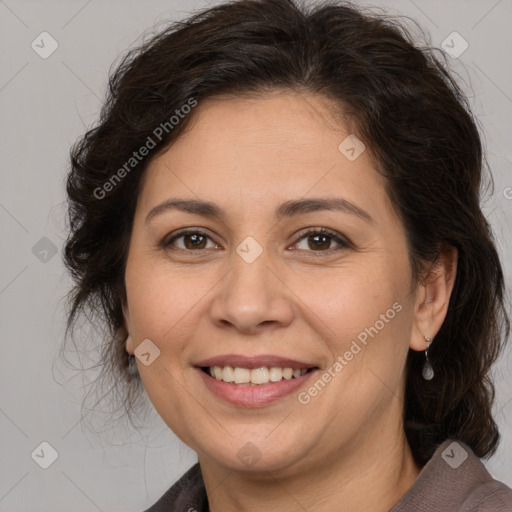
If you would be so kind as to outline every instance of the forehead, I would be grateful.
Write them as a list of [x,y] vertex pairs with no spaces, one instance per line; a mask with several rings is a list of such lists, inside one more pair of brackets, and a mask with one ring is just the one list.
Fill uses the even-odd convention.
[[357,140],[337,113],[335,105],[327,98],[317,95],[279,92],[253,97],[215,97],[199,103],[187,128],[173,144],[149,164],[145,174],[140,201],[141,207],[145,210],[168,198],[170,194],[226,202],[243,196],[262,205],[274,200],[333,194],[349,195],[352,200],[361,202],[371,209],[371,202],[386,202],[383,177],[374,170],[368,151],[354,145],[359,155],[356,159],[348,159],[346,150]]

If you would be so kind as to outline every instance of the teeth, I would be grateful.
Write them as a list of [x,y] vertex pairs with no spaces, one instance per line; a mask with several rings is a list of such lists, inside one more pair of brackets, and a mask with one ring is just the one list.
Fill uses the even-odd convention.
[[251,369],[227,366],[223,367],[219,366],[215,366],[208,369],[209,374],[216,379],[229,383],[262,385],[271,382],[277,382],[283,379],[288,380],[299,377],[307,373],[307,369],[293,369],[289,367],[284,368],[276,367],[269,368],[265,367]]
[[229,383],[235,381],[235,375],[233,367],[229,366],[226,366],[222,371],[222,380]]
[[270,370],[270,381],[275,382],[282,380],[283,373],[281,368],[277,367],[271,367]]
[[250,382],[251,374],[251,370],[243,368],[239,368],[237,366],[234,370],[234,382],[237,384],[244,383],[248,383]]
[[263,368],[252,369],[250,375],[250,382],[254,384],[265,384],[269,382],[270,377],[268,368],[263,367]]

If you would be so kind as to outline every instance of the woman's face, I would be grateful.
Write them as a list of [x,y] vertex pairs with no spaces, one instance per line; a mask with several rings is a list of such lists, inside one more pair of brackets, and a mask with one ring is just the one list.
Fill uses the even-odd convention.
[[[404,230],[385,192],[383,179],[372,167],[367,150],[363,152],[343,126],[332,118],[333,107],[323,97],[290,93],[264,95],[259,99],[237,98],[209,99],[197,105],[190,128],[166,151],[152,161],[145,175],[136,210],[126,270],[128,351],[136,351],[138,369],[148,396],[167,425],[202,458],[231,469],[252,471],[310,467],[356,450],[363,442],[367,448],[402,430],[404,366],[411,339],[415,337],[415,311],[419,293],[411,293],[411,273]],[[216,379],[205,372],[204,366],[218,366]],[[286,368],[309,371],[295,379]]]

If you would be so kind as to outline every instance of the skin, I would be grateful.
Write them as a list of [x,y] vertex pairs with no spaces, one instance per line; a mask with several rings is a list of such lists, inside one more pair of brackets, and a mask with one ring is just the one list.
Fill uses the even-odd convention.
[[[124,310],[129,335],[125,347],[131,354],[144,339],[151,339],[161,353],[150,365],[137,364],[144,387],[157,412],[179,438],[197,452],[212,511],[387,511],[405,494],[422,470],[414,462],[401,424],[407,351],[427,349],[425,334],[433,338],[444,321],[455,275],[456,250],[445,249],[437,267],[413,287],[404,228],[384,190],[384,179],[374,169],[367,149],[352,163],[337,148],[350,132],[341,120],[332,118],[333,106],[326,98],[308,93],[281,91],[252,97],[206,99],[197,106],[188,128],[170,148],[155,157],[146,171],[135,214],[126,271],[127,303]],[[372,326],[397,302],[403,307],[306,406],[298,401],[296,392],[263,407],[246,408],[225,403],[208,390],[192,364],[220,354],[275,355],[308,361],[326,371],[366,327]],[[310,198],[342,197],[369,213],[371,222],[348,212],[321,210],[275,220],[274,211],[285,201]],[[214,202],[225,212],[222,220],[172,209],[145,222],[149,210],[170,198],[197,199]],[[235,250],[248,235],[254,238],[264,250],[254,262],[248,264]],[[183,228],[196,228],[207,235],[198,249],[182,236],[166,247],[161,244]],[[350,240],[349,248],[338,244],[334,238],[320,239],[320,249],[306,233],[323,226]],[[262,458],[250,467],[236,456],[248,441],[254,444]]]

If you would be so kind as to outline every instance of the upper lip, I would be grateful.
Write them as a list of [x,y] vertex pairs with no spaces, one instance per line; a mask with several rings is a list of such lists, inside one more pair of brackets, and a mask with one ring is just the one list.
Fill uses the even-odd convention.
[[193,365],[197,367],[230,366],[251,369],[265,367],[279,367],[284,368],[289,367],[293,369],[305,369],[317,367],[315,364],[310,363],[288,358],[271,355],[261,355],[249,357],[243,355],[229,354],[227,355],[221,355],[200,361]]

